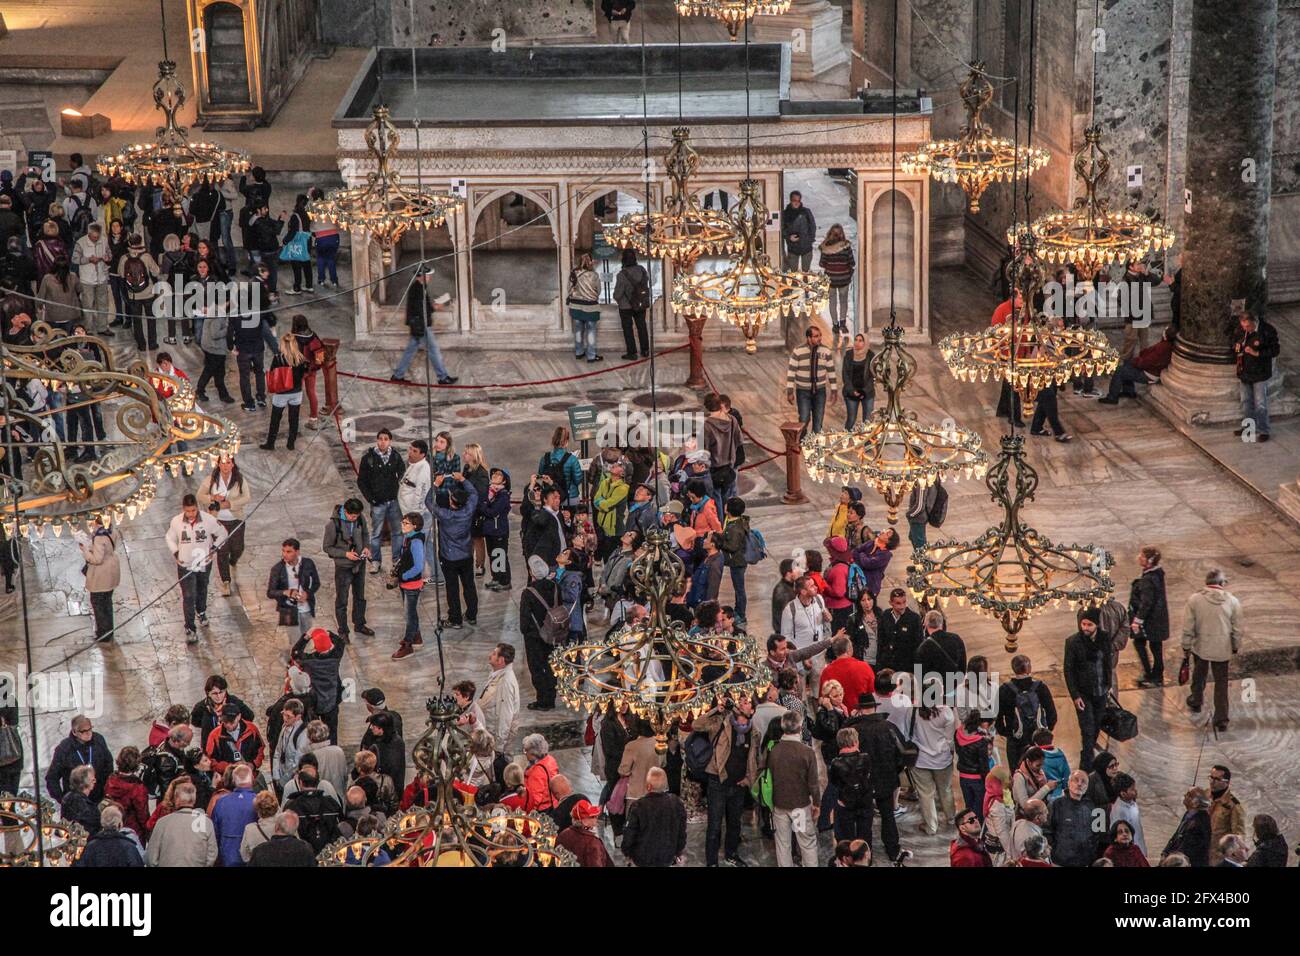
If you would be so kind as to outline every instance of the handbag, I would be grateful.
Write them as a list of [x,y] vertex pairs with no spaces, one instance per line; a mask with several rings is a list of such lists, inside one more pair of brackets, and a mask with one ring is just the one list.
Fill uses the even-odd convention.
[[898,736],[897,740],[899,769],[907,769],[914,767],[919,757],[919,746],[913,741],[912,736],[914,734],[916,717],[916,708],[913,708],[908,737],[904,738],[891,723],[890,726]]
[[1185,655],[1179,667],[1177,681],[1179,686],[1184,686],[1190,681],[1190,656]]
[[294,369],[288,365],[272,366],[266,374],[267,390],[272,394],[287,394],[297,391],[294,385]]
[[629,778],[623,775],[616,783],[610,797],[606,802],[605,808],[610,815],[619,816],[624,814],[626,805],[626,797]]
[[0,767],[6,767],[21,761],[23,754],[20,736],[16,728],[5,721],[0,720]]
[[279,260],[289,262],[310,262],[309,249],[309,242],[310,236],[308,232],[299,229],[281,248],[279,254]]
[[1110,693],[1099,722],[1099,728],[1111,738],[1123,742],[1135,738],[1138,734],[1138,721],[1136,716],[1122,707],[1113,693]]

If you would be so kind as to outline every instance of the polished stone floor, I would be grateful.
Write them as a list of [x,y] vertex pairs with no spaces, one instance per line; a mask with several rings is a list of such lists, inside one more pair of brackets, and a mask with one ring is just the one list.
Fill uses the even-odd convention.
[[[1248,812],[1272,812],[1290,840],[1300,829],[1296,678],[1293,666],[1278,670],[1267,656],[1295,658],[1300,531],[1182,435],[1136,404],[1113,409],[1065,396],[1061,411],[1076,440],[1067,446],[1031,437],[1029,455],[1042,481],[1026,518],[1042,532],[1059,540],[1097,543],[1115,553],[1117,591],[1125,598],[1138,547],[1155,543],[1165,554],[1174,629],[1181,625],[1181,607],[1210,566],[1224,567],[1247,612],[1247,653],[1233,679],[1233,726],[1219,736],[1186,710],[1178,687],[1152,692],[1134,689],[1136,664],[1128,651],[1121,672],[1122,700],[1141,720],[1142,735],[1117,749],[1124,768],[1138,777],[1149,842],[1161,847],[1175,825],[1182,792],[1194,779],[1204,785],[1209,764],[1227,763]],[[36,541],[25,564],[33,669],[52,676],[64,671],[87,696],[41,716],[38,748],[43,761],[80,708],[89,711],[113,748],[142,743],[149,725],[170,703],[198,701],[206,675],[221,672],[259,714],[280,694],[289,632],[279,627],[264,585],[282,538],[295,533],[320,563],[320,535],[331,508],[354,491],[351,467],[337,428],[306,432],[293,453],[261,451],[265,415],[228,411],[249,438],[238,459],[251,483],[255,508],[248,519],[247,548],[231,598],[210,594],[211,625],[195,649],[183,642],[179,596],[162,535],[181,495],[198,479],[164,480],[153,508],[125,527],[123,582],[116,594],[119,637],[109,645],[91,644],[89,618],[73,613],[84,600],[79,561],[66,538]],[[648,405],[649,367],[644,365],[579,381],[526,388],[437,391],[429,408],[424,390],[344,378],[340,385],[349,452],[357,458],[376,428],[387,424],[402,441],[450,427],[460,446],[475,440],[518,478],[526,478],[568,404],[586,399],[603,407]],[[437,690],[438,656],[432,647],[401,663],[388,659],[402,627],[400,606],[386,591],[371,587],[369,619],[379,635],[356,640],[343,664],[352,689],[381,686],[412,729],[420,727],[423,700]],[[775,556],[820,544],[837,488],[804,482],[811,502],[794,508],[780,503],[784,471],[778,461],[744,472],[741,489]],[[705,356],[716,387],[730,393],[756,439],[778,448],[780,424],[793,410],[783,402],[784,356],[766,352],[752,357],[734,348]],[[921,371],[907,401],[923,418],[958,418],[996,448],[995,390],[954,382],[929,346],[916,347]],[[479,625],[444,636],[448,679],[484,678],[488,651],[499,639],[518,643],[517,593],[482,593]],[[464,383],[537,381],[589,370],[566,354],[530,352],[527,347],[489,353],[448,351],[448,362]],[[942,271],[932,280],[933,317],[937,332],[984,322],[992,305],[979,283],[961,271]],[[352,338],[350,310],[336,303],[300,305],[319,331],[343,337],[342,370],[387,376],[396,355]],[[557,756],[581,793],[597,794],[573,714],[558,711],[540,718],[525,710],[522,730],[543,729],[557,744]],[[1041,676],[1059,689],[1062,642],[1073,628],[1069,612],[1053,611],[1034,619],[1020,640]],[[945,534],[972,537],[993,522],[994,509],[982,484],[956,483]],[[965,610],[951,610],[951,625],[1000,672],[1008,670],[999,628]],[[0,600],[0,671],[25,669],[22,616],[14,598]],[[676,384],[686,379],[685,355],[678,352],[657,362],[660,406],[695,411],[694,395]],[[914,814],[904,820],[903,837],[922,863],[943,864],[948,834],[928,838],[907,831]],[[774,559],[752,570],[749,587],[758,623],[776,573]],[[363,729],[364,707],[350,702],[342,710],[341,742],[354,745]],[[770,845],[748,830],[743,854],[756,861],[771,860]],[[1077,727],[1067,714],[1058,731],[1072,764],[1077,758]],[[693,863],[702,856],[702,824],[694,824],[689,850]],[[328,580],[321,592],[322,622],[331,623],[332,588]],[[435,592],[428,590],[421,613],[430,627],[436,618]],[[198,371],[194,349],[179,347],[183,368]],[[868,492],[869,521],[883,521],[881,503]],[[525,700],[533,695],[521,655],[517,666]],[[886,584],[901,583],[902,559],[886,575]],[[767,456],[751,444],[750,461]]]

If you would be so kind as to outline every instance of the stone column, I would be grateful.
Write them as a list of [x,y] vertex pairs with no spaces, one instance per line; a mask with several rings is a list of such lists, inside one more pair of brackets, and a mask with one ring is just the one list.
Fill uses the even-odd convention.
[[327,337],[321,340],[324,347],[324,363],[322,369],[325,399],[325,409],[328,415],[341,411],[338,386],[338,364],[337,359],[340,342],[338,338]]
[[825,0],[793,0],[789,12],[779,16],[758,16],[753,19],[750,29],[751,42],[787,43],[791,45],[791,80],[815,80],[820,75],[848,61],[849,57],[841,39],[843,11]]
[[684,387],[695,389],[704,389],[707,384],[704,374],[703,351],[703,331],[706,319],[702,317],[689,317],[685,318],[688,330],[689,356],[689,374]]
[[802,456],[800,442],[803,426],[800,421],[784,423],[780,426],[785,444],[786,472],[787,489],[781,500],[786,504],[800,504],[808,500],[801,487]]
[[1277,0],[1194,0],[1189,84],[1186,187],[1191,193],[1191,212],[1186,215],[1181,304],[1182,323],[1172,363],[1151,398],[1176,421],[1191,425],[1236,423],[1242,419],[1231,342],[1231,301],[1243,298],[1250,311],[1265,310],[1276,48]]

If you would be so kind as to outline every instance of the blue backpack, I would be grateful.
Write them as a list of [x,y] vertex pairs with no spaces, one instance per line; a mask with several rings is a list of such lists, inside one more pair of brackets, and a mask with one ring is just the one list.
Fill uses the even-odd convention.
[[865,573],[860,566],[850,561],[846,585],[846,598],[856,604],[867,588]]
[[760,531],[750,529],[746,537],[744,556],[748,565],[754,565],[767,558],[767,552],[765,540]]

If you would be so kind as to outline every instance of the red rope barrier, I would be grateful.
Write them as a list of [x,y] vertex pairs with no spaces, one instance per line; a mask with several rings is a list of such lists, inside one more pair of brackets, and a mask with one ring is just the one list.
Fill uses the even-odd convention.
[[784,453],[771,454],[770,456],[757,462],[747,464],[740,467],[737,471],[743,471],[755,468],[780,458],[786,457]]
[[[634,361],[587,372],[545,380],[526,382],[479,384],[452,384],[422,383],[406,381],[394,382],[388,379],[351,372],[338,372],[338,376],[376,383],[398,385],[405,387],[457,389],[507,389],[547,385],[579,380],[640,365],[650,361],[649,356]],[[688,348],[689,342],[681,345],[654,353],[657,358]]]
[[[747,429],[743,426],[741,426],[742,433],[761,449],[776,457],[784,456],[785,451],[776,449],[766,445],[760,441]],[[711,389],[714,393],[720,393],[709,373],[707,367],[703,367],[703,372],[705,377],[708,382]]]

